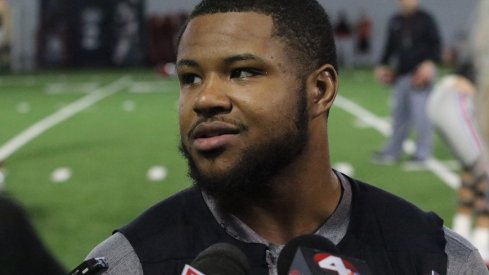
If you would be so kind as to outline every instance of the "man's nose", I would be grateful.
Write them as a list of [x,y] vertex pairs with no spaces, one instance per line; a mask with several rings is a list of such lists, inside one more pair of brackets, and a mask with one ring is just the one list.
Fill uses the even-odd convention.
[[220,79],[216,76],[217,77],[209,77],[202,87],[197,96],[194,103],[193,108],[194,112],[201,116],[206,117],[211,117],[220,114],[229,113],[232,108],[232,103],[227,93],[228,88],[224,81]]

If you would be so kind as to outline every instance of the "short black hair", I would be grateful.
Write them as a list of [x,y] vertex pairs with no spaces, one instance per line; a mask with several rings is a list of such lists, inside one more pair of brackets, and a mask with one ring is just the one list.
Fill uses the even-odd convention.
[[180,39],[189,21],[198,16],[209,14],[231,12],[254,12],[273,17],[273,35],[281,38],[289,48],[296,62],[306,75],[324,64],[330,64],[338,71],[337,64],[336,48],[331,23],[328,15],[324,8],[315,0],[204,0],[194,8],[182,29],[177,42],[179,44]]

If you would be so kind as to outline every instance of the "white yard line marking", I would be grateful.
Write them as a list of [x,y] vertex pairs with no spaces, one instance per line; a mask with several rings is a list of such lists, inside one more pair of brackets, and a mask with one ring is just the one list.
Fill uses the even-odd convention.
[[99,88],[100,83],[98,82],[89,82],[77,83],[57,82],[53,82],[55,83],[50,83],[46,85],[44,89],[46,94],[54,95],[65,94],[86,93],[90,93],[98,88]]
[[354,170],[353,166],[349,163],[345,162],[337,162],[339,163],[335,163],[333,166],[334,169],[343,173],[351,177],[355,176],[354,175]]
[[54,183],[63,183],[69,180],[72,176],[72,170],[68,167],[60,167],[56,169],[51,173],[51,181]]
[[10,140],[0,147],[0,162],[6,159],[23,146],[49,129],[69,118],[89,107],[101,100],[120,91],[125,88],[128,87],[131,82],[129,77],[125,76],[104,87],[95,90],[89,94],[75,101],[52,114],[44,118],[28,128]]
[[139,94],[156,93],[173,93],[178,91],[178,89],[175,89],[171,84],[170,86],[164,85],[164,82],[158,81],[140,81],[138,82],[133,82],[128,90],[131,93]]
[[165,180],[168,174],[167,168],[164,166],[159,165],[155,165],[155,166],[150,167],[147,173],[147,179],[152,182],[156,182],[163,181]]
[[[383,119],[377,116],[361,106],[348,99],[338,95],[334,105],[351,114],[358,119],[369,125],[383,135],[387,136],[391,133],[391,128],[389,123]],[[449,186],[455,189],[459,187],[459,177],[439,160],[435,158],[431,158],[426,163],[427,168]],[[407,153],[412,153],[414,148],[414,144],[411,140],[407,140],[403,147]]]
[[136,109],[136,105],[134,101],[130,100],[127,100],[122,103],[122,109],[127,112],[131,112],[135,110]]
[[31,109],[30,104],[27,102],[23,101],[23,102],[18,103],[17,108],[17,112],[21,114],[25,114],[29,112]]

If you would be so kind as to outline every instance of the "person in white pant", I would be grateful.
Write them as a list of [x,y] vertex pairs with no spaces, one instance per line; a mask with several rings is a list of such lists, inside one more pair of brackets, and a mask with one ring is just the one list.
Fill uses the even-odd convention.
[[[479,250],[484,260],[489,262],[489,203],[488,198],[489,176],[489,166],[486,149],[479,130],[474,110],[474,98],[476,89],[471,79],[459,74],[452,74],[445,77],[437,84],[428,101],[427,112],[430,120],[452,151],[462,168],[461,183],[458,193],[457,209],[453,221],[453,230],[474,243]],[[472,233],[473,218],[475,222],[475,228]]]
[[[481,116],[476,117],[476,103],[480,95],[486,95],[489,91],[489,36],[487,32],[489,21],[485,15],[489,9],[489,0],[480,0],[474,11],[479,15],[474,16],[475,20],[471,27],[471,36],[468,41],[463,65],[459,67],[456,73],[444,77],[436,86],[429,99],[427,110],[428,116],[435,127],[447,143],[462,166],[461,185],[458,191],[458,200],[457,209],[453,219],[453,230],[470,240],[478,249],[483,259],[489,264],[489,157],[487,149],[488,140],[484,140],[479,125]],[[478,114],[487,119],[488,114]],[[484,110],[477,109],[477,113]]]

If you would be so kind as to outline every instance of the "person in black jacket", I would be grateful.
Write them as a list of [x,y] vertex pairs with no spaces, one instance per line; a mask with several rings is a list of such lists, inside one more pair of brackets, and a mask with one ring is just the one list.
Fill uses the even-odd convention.
[[426,113],[426,105],[429,94],[432,89],[433,82],[436,72],[436,64],[441,58],[441,42],[437,26],[433,17],[428,12],[418,7],[418,0],[399,0],[401,11],[390,19],[387,25],[387,37],[380,63],[375,70],[375,77],[382,83],[392,85],[394,90],[392,106],[392,133],[380,151],[373,155],[372,162],[379,164],[392,164],[400,160],[402,153],[402,145],[409,135],[412,127],[416,130],[416,149],[410,159],[422,164],[432,155],[432,128]]
[[476,249],[458,235],[443,227],[441,219],[432,213],[426,213],[404,200],[342,174],[332,169],[328,141],[328,120],[330,110],[338,90],[339,80],[332,27],[324,8],[315,0],[291,0],[287,1],[265,0],[203,0],[192,12],[179,38],[176,65],[180,86],[179,121],[182,153],[188,161],[189,173],[195,185],[161,201],[121,228],[92,251],[87,257],[107,257],[110,268],[103,274],[177,274],[202,251],[215,243],[226,242],[236,245],[248,258],[253,275],[277,274],[277,259],[284,245],[297,236],[313,233],[330,239],[343,255],[365,260],[373,274],[461,274],[474,271],[484,275],[487,270]]
[[36,275],[40,274],[61,275],[68,274],[64,268],[47,249],[33,227],[26,212],[21,205],[0,191],[0,275]]

